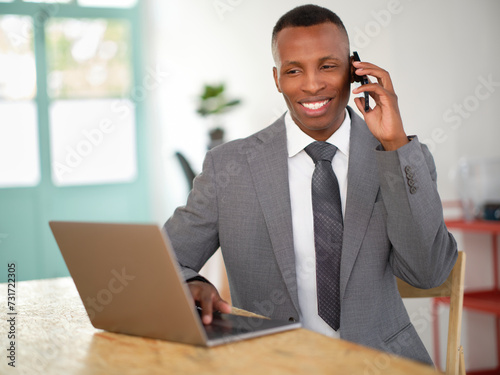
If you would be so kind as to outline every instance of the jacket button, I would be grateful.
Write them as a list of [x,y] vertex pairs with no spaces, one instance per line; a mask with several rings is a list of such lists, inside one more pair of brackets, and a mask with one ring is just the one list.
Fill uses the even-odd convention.
[[291,322],[295,322],[296,321],[294,317],[289,317],[288,321],[289,320]]

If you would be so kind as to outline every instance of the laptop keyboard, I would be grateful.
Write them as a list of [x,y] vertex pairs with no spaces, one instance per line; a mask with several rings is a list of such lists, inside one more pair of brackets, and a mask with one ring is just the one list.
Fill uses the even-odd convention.
[[[214,311],[212,323],[204,326],[208,339],[211,340],[220,339],[226,337],[230,341],[230,337],[244,336],[249,337],[262,334],[261,332],[266,331],[270,332],[278,330],[282,327],[289,325],[297,325],[297,323],[286,322],[255,317],[250,317],[231,314],[226,314]],[[198,307],[198,312],[201,317],[201,308]]]

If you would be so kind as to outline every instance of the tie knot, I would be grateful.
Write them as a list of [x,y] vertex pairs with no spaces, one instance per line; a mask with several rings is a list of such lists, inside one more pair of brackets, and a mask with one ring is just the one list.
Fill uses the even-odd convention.
[[308,145],[305,149],[306,153],[310,156],[315,163],[321,160],[325,160],[331,162],[337,150],[337,147],[329,143],[320,141],[316,141]]

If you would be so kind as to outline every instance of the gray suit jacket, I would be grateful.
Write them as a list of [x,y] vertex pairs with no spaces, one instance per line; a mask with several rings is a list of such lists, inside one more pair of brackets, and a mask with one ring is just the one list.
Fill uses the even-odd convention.
[[[419,288],[431,288],[444,282],[457,259],[456,243],[443,222],[441,203],[437,190],[435,165],[427,147],[420,144],[417,138],[397,151],[380,151],[380,145],[370,132],[365,122],[348,107],[352,119],[347,194],[341,267],[341,338],[428,363],[432,362],[408,316],[397,289],[395,275]],[[201,267],[220,246],[227,270],[233,305],[277,319],[299,319],[299,312],[287,164],[287,146],[285,125],[282,117],[267,128],[245,139],[230,142],[208,152],[200,175],[196,178],[186,206],[178,208],[164,227],[169,236],[186,279],[196,276]]]

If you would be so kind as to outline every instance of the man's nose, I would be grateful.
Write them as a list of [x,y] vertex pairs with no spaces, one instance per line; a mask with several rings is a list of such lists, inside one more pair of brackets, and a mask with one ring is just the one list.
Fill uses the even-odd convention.
[[312,72],[305,75],[304,78],[302,86],[302,90],[305,92],[315,94],[313,93],[317,93],[320,91],[324,88],[325,88],[326,84],[324,80],[319,73],[320,72]]

